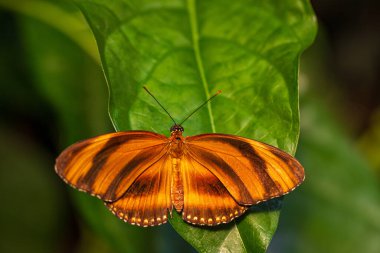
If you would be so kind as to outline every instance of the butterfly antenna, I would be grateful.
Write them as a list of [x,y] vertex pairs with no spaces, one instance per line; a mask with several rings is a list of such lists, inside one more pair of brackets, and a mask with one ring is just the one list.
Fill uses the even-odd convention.
[[173,118],[169,113],[162,105],[149,90],[144,86],[143,87],[149,95],[153,97],[153,98],[159,105],[167,114],[171,119],[174,123],[176,126],[177,124]]
[[220,89],[219,91],[204,102],[199,106],[188,116],[178,125],[181,125],[196,112],[211,100],[222,92]]

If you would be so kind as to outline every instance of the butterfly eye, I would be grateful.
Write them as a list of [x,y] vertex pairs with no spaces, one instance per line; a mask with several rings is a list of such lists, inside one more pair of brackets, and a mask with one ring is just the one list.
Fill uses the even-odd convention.
[[176,124],[174,125],[170,128],[170,132],[184,132],[184,128],[181,126]]

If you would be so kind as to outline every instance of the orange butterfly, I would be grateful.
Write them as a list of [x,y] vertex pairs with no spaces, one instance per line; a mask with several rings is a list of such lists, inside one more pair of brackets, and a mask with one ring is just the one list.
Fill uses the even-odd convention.
[[[249,206],[286,194],[304,181],[304,169],[296,159],[276,147],[243,137],[225,134],[206,134],[184,137],[182,123],[196,111],[219,93],[217,93],[201,105],[180,124],[175,123],[170,129],[171,137],[147,131],[133,131],[110,133],[75,143],[63,151],[56,160],[56,171],[62,179],[73,187],[102,199],[107,207],[118,217],[131,224],[141,226],[153,226],[167,223],[168,211],[171,215],[173,208],[180,213],[185,221],[193,224],[213,226],[222,223],[228,223],[245,212]],[[144,87],[163,109],[167,112],[151,93]]]

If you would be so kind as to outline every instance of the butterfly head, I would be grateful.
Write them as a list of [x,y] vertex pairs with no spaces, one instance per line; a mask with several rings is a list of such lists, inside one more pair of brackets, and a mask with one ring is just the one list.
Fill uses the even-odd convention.
[[170,131],[172,135],[175,134],[182,133],[184,132],[184,128],[180,125],[177,124],[173,125],[170,129]]

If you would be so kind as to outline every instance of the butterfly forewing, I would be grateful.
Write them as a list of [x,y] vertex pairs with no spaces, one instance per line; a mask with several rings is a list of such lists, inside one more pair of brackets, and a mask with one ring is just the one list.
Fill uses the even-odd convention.
[[149,132],[141,131],[132,131],[107,134],[89,139],[72,145],[62,152],[56,161],[56,172],[68,183],[78,189],[97,196],[106,201],[112,201],[120,198],[139,175],[153,164],[162,158],[167,152],[168,140],[165,136]]
[[221,134],[205,134],[191,137],[187,137],[185,141],[187,151],[193,159],[202,164],[213,174],[218,178],[237,202],[242,205],[250,205],[286,194],[300,184],[304,179],[304,171],[302,166],[293,157],[277,148],[260,142],[245,138],[231,135]]

